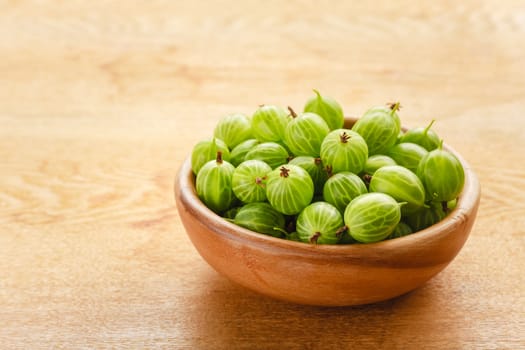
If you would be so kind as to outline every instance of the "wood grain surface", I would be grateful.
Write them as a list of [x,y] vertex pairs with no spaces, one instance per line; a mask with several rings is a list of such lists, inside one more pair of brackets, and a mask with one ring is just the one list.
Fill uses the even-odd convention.
[[[32,349],[177,348],[210,349],[256,348],[525,349],[525,163],[525,4],[521,1],[378,1],[372,2],[236,1],[0,1],[0,349]],[[470,162],[481,180],[482,196],[478,217],[468,242],[452,264],[420,289],[390,301],[361,307],[321,308],[288,304],[254,294],[216,274],[197,254],[180,223],[173,197],[173,180],[177,170],[196,142],[210,135],[219,117],[230,112],[252,113],[261,102],[301,107],[313,87],[340,100],[348,116],[359,116],[367,107],[393,100],[402,101],[401,117],[406,126],[421,126],[436,118],[435,130]]]

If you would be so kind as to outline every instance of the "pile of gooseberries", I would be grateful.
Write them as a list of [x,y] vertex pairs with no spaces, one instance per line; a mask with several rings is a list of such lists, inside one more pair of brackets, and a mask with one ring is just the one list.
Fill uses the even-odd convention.
[[442,220],[454,207],[464,185],[464,170],[459,160],[443,147],[443,142],[432,129],[433,120],[428,126],[402,130],[399,115],[399,102],[370,108],[349,128],[345,128],[343,110],[337,101],[314,90],[315,96],[309,99],[300,113],[274,105],[260,105],[251,117],[240,113],[228,115],[219,121],[211,138],[197,143],[193,148],[191,164],[195,179],[197,195],[206,206],[224,219],[256,232],[280,238],[314,244],[338,244],[371,243],[405,236],[422,230]]

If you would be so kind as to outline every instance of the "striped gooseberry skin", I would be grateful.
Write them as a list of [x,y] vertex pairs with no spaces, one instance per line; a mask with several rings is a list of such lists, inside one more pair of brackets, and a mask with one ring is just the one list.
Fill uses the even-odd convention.
[[193,173],[196,175],[204,164],[211,160],[216,159],[217,151],[221,152],[223,160],[229,161],[230,157],[230,152],[227,145],[221,140],[216,138],[212,138],[212,139],[200,141],[194,147],[192,151],[191,158],[191,162]]
[[291,119],[287,112],[281,107],[273,105],[261,105],[255,112],[252,117],[252,129],[254,137],[261,142],[274,141],[279,141],[283,139],[285,130],[287,125]]
[[236,113],[225,116],[221,119],[216,126],[214,130],[214,136],[224,141],[229,148],[232,149],[240,143],[253,137],[251,125],[251,120],[245,115],[241,113]]
[[429,200],[444,202],[452,200],[458,197],[462,190],[464,185],[465,177],[464,170],[459,160],[451,153],[445,150],[439,148],[429,152],[425,157],[424,156],[421,160],[417,170],[417,174],[424,186]]
[[294,156],[306,156],[319,157],[320,153],[321,145],[325,137],[330,131],[330,130],[326,122],[317,114],[307,112],[301,114],[290,121],[287,126],[285,132],[284,141]]
[[232,149],[230,153],[230,158],[229,162],[236,167],[245,160],[245,157],[247,153],[260,143],[257,139],[249,139],[242,142]]
[[313,182],[307,171],[297,165],[287,164],[273,170],[267,175],[266,190],[267,199],[273,208],[286,215],[293,215],[297,214],[303,209],[311,203],[314,193],[314,187]]
[[400,123],[399,118],[396,113],[396,109],[391,109],[387,107],[383,108],[377,108],[377,107],[367,111],[362,117],[357,120],[352,129],[364,138],[368,146],[368,155],[381,154],[385,154],[389,148],[393,146],[397,141],[398,135],[400,131]]
[[366,193],[352,200],[345,210],[344,215],[344,221],[352,238],[361,243],[371,243],[383,240],[391,234],[401,219],[400,203],[397,203],[395,199],[388,195],[383,193]]
[[434,122],[433,119],[427,127],[420,127],[412,128],[406,131],[400,138],[400,142],[409,142],[417,144],[421,146],[427,150],[427,151],[431,151],[439,147],[440,143],[440,139],[436,132],[430,129]]
[[402,237],[413,233],[413,231],[411,227],[406,223],[402,221],[400,221],[396,226],[391,234],[386,238],[391,239]]
[[372,175],[380,168],[384,166],[393,165],[397,165],[396,161],[390,157],[386,155],[378,154],[369,156],[365,164],[363,171],[366,174]]
[[425,201],[425,190],[422,183],[416,174],[404,167],[397,165],[392,166],[386,166],[379,169],[374,173],[370,182],[369,189],[370,192],[381,192],[389,195],[399,202],[407,202],[401,209],[404,216],[414,212],[423,206]]
[[338,129],[332,131],[326,136],[321,145],[320,156],[325,166],[330,167],[332,173],[347,171],[355,173],[360,173],[364,168],[368,155],[368,149],[366,141],[357,133],[348,129]]
[[342,172],[333,175],[328,179],[323,188],[323,194],[324,200],[334,206],[343,214],[348,204],[355,198],[368,192],[366,185],[360,177],[353,173],[349,172]]
[[296,227],[299,238],[302,242],[320,244],[337,244],[343,231],[344,222],[341,213],[332,205],[326,202],[316,202],[309,205],[301,211],[297,218]]
[[316,114],[323,118],[327,124],[330,130],[338,129],[343,127],[344,121],[344,116],[342,108],[340,104],[334,99],[330,97],[326,96],[322,96],[319,91],[314,89],[315,96],[309,99],[306,103],[303,110],[305,112],[311,112]]
[[285,225],[285,219],[283,215],[266,202],[255,202],[253,203],[249,203],[241,207],[237,213],[234,220],[235,224],[256,232],[276,237],[282,238]]
[[288,164],[298,165],[307,171],[311,178],[314,184],[314,193],[317,194],[322,193],[324,185],[328,178],[328,173],[321,159],[308,156],[300,156],[294,158],[290,160]]
[[265,183],[268,173],[272,171],[272,168],[264,162],[260,160],[247,160],[242,163],[234,170],[232,178],[232,188],[235,195],[238,199],[244,203],[258,202],[262,202],[266,200],[266,194]]
[[235,198],[232,188],[232,181],[233,173],[235,169],[233,165],[226,161],[222,160],[220,153],[218,151],[217,159],[207,162],[199,171],[196,178],[196,191],[198,196],[206,206],[216,213],[220,213],[225,211],[230,208],[235,199]]
[[393,146],[387,151],[387,155],[391,157],[397,164],[403,166],[416,173],[420,160],[429,152],[426,149],[419,145],[414,143],[408,142],[403,142],[397,144]]
[[245,156],[245,160],[259,160],[263,161],[269,165],[273,169],[283,164],[287,163],[289,155],[287,151],[284,147],[277,143],[273,142],[265,142],[254,146],[254,148],[247,152]]

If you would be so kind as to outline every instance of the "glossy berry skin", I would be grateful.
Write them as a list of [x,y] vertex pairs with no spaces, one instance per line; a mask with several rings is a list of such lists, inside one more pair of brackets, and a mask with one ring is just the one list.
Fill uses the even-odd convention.
[[439,136],[431,129],[430,129],[434,122],[433,119],[430,124],[426,127],[422,127],[412,128],[406,131],[400,138],[400,142],[409,142],[417,144],[421,146],[427,150],[427,151],[431,151],[439,147],[440,143]]
[[287,126],[285,132],[284,141],[294,156],[310,156],[316,158],[320,156],[321,145],[325,137],[330,131],[329,127],[323,119],[319,115],[312,113],[304,113],[294,118]]
[[380,168],[384,166],[391,165],[397,165],[396,161],[390,157],[386,155],[377,154],[369,157],[368,158],[365,164],[363,171],[363,173],[367,174],[372,175]]
[[458,159],[451,153],[445,150],[439,148],[430,152],[424,157],[421,160],[417,170],[417,175],[421,180],[427,193],[427,199],[434,201],[445,202],[450,201],[457,198],[463,189],[465,177],[462,165]]
[[309,99],[306,103],[304,107],[304,112],[311,112],[316,114],[323,118],[326,123],[331,130],[342,128],[344,123],[344,116],[342,108],[340,104],[334,99],[330,97],[326,96],[322,96],[318,91],[314,89],[316,96]]
[[232,178],[232,188],[236,197],[244,203],[261,202],[266,200],[266,193],[265,184],[268,173],[272,170],[270,166],[264,162],[259,160],[247,160],[239,165],[234,171]]
[[330,177],[325,184],[323,190],[323,196],[325,201],[333,205],[343,214],[347,206],[352,200],[360,195],[368,192],[366,185],[360,177],[353,173],[349,172],[341,172]]
[[285,225],[285,220],[284,216],[273,208],[266,202],[256,202],[247,204],[240,208],[235,217],[234,223],[250,230],[272,236],[282,238]]
[[429,152],[426,149],[419,145],[414,143],[408,142],[403,142],[397,144],[393,146],[387,151],[387,155],[391,157],[397,164],[403,166],[416,173],[420,160]]
[[225,211],[230,208],[235,199],[232,187],[232,178],[235,168],[228,162],[221,159],[220,152],[218,154],[217,159],[207,162],[200,170],[196,178],[196,191],[198,196],[206,206],[216,213],[220,213]]
[[324,202],[315,202],[306,207],[299,215],[297,219],[296,227],[299,239],[303,242],[318,244],[336,244],[345,230],[343,229],[344,223],[341,213],[335,207],[328,203]]
[[216,126],[214,130],[214,136],[224,141],[230,150],[242,142],[249,139],[253,137],[251,125],[251,121],[246,115],[239,113],[235,113],[226,116],[221,119]]
[[279,141],[283,139],[285,130],[287,125],[291,119],[287,112],[281,107],[273,105],[261,105],[255,112],[252,117],[252,129],[254,137],[261,142],[275,141]]
[[381,192],[389,195],[399,202],[407,202],[401,209],[403,215],[410,214],[423,206],[425,201],[425,190],[418,176],[406,168],[396,165],[392,166],[386,166],[378,169],[372,177],[369,187],[369,192]]
[[344,214],[344,221],[352,238],[361,243],[371,243],[383,240],[391,234],[400,221],[401,217],[400,204],[394,199],[388,195],[381,193],[368,193],[360,196],[351,201],[347,207]]
[[306,170],[296,165],[287,164],[277,168],[268,174],[266,185],[266,193],[269,203],[278,211],[286,215],[294,215],[298,213],[311,203],[314,193],[314,187],[313,182]]
[[326,167],[330,167],[332,173],[347,171],[355,173],[360,173],[364,167],[368,157],[368,149],[366,141],[357,133],[348,129],[338,129],[332,131],[326,136],[321,145],[321,158]]
[[328,173],[325,168],[321,159],[308,156],[300,156],[294,158],[288,162],[288,164],[297,165],[301,167],[306,170],[312,179],[314,186],[314,193],[317,194],[322,193],[324,185],[328,178]]
[[397,138],[400,130],[400,122],[395,110],[387,108],[380,108],[376,107],[369,110],[360,118],[357,121],[352,128],[352,130],[360,134],[366,142],[368,146],[368,155],[381,154],[385,154],[389,148],[393,146],[397,142]]
[[244,161],[247,153],[260,143],[257,139],[249,139],[244,141],[239,144],[234,148],[232,150],[230,153],[230,157],[229,162],[236,167]]
[[192,151],[191,160],[192,169],[194,174],[196,175],[204,164],[211,160],[216,159],[217,151],[221,152],[223,160],[229,161],[230,157],[230,153],[228,148],[226,144],[221,140],[216,138],[212,138],[214,139],[199,141],[194,147]]
[[279,144],[275,142],[265,142],[254,146],[254,148],[247,152],[245,156],[245,160],[259,160],[263,161],[269,165],[273,169],[288,162],[289,155],[285,148]]

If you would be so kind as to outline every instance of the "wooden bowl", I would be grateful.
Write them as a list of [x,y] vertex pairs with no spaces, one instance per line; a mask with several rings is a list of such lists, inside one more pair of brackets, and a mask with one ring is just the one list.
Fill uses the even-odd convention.
[[[228,222],[207,208],[196,195],[194,174],[192,174],[190,157],[183,163],[178,173],[175,184],[175,196],[179,214],[188,235],[198,252],[214,269],[234,282],[264,295],[296,303],[329,306],[346,306],[378,302],[398,296],[419,287],[446,267],[458,253],[468,237],[476,216],[480,198],[480,184],[474,172],[461,156],[450,147],[444,145],[446,149],[456,155],[465,168],[465,185],[456,207],[444,220],[426,229],[404,237],[371,244],[347,245],[315,245],[285,240],[253,232]],[[356,119],[347,119],[344,127],[351,127]]]

